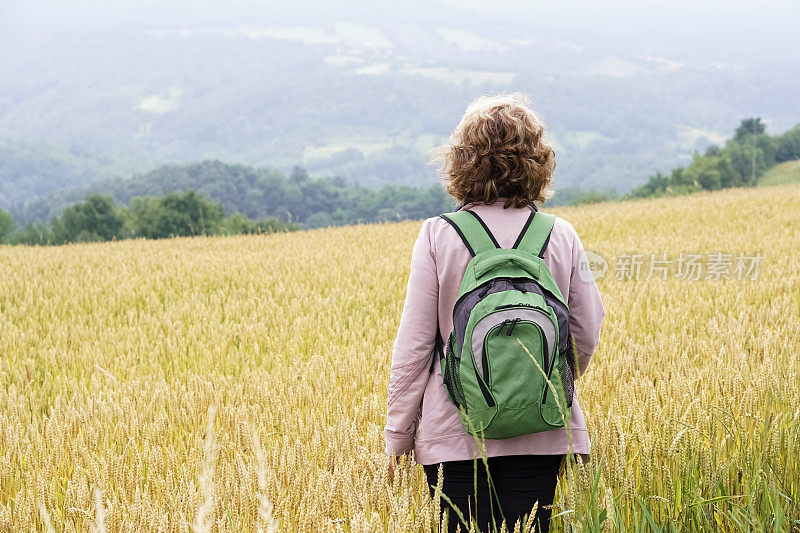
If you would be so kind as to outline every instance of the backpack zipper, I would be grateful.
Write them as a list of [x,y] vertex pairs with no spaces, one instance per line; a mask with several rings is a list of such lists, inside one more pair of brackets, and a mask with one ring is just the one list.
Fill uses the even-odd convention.
[[[488,290],[488,286],[498,281],[506,281],[510,283],[514,289],[511,290],[516,290],[520,292],[531,292],[529,291],[520,291],[514,282],[529,281],[531,280],[528,278],[496,277],[498,278],[492,278],[474,288],[470,291],[461,295],[457,300],[453,309],[457,309],[464,298],[473,292],[480,290]],[[546,288],[541,287],[543,291],[550,293]],[[484,294],[481,299],[487,295]]]
[[[552,359],[546,372],[546,378],[543,397],[542,400],[542,404],[546,404],[547,394],[549,387],[548,382],[552,373],[552,369],[554,365],[556,358],[556,354],[554,354]],[[545,349],[545,353],[549,354],[549,349],[546,338],[543,334],[543,341]]]
[[477,369],[476,370],[476,376],[478,379],[479,386],[484,397],[488,407],[495,407],[495,402],[488,389],[487,386],[478,374]]
[[505,304],[496,306],[493,310],[499,310],[515,308],[529,308],[540,309],[540,307],[532,304],[522,303],[518,303],[516,304]]
[[512,320],[510,320],[510,325],[506,333],[507,336],[511,336],[513,330],[517,324],[520,320],[520,318],[516,318]]

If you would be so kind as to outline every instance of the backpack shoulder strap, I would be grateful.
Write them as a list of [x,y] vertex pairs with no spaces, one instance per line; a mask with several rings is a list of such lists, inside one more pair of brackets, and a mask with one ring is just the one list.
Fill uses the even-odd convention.
[[447,213],[439,216],[452,226],[456,231],[473,257],[480,253],[494,249],[499,248],[497,241],[481,218],[474,211],[468,210],[460,210],[452,213]]
[[537,211],[533,211],[526,222],[513,247],[515,249],[521,249],[542,257],[547,247],[554,224],[555,219],[555,215],[547,214]]

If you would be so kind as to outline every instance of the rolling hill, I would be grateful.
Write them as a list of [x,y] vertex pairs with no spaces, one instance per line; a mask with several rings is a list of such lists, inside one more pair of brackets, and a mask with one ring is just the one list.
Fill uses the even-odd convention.
[[794,160],[781,163],[766,171],[764,175],[760,179],[758,185],[763,186],[779,185],[800,182],[800,160]]

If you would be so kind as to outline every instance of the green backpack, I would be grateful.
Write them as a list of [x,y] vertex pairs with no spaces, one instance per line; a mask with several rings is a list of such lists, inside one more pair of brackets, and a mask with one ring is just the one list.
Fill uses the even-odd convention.
[[463,210],[441,215],[457,232],[473,257],[468,263],[453,313],[454,328],[443,351],[441,334],[437,332],[436,349],[440,358],[443,381],[450,399],[459,409],[461,423],[468,432],[487,439],[502,439],[564,427],[568,420],[573,394],[574,363],[569,332],[569,311],[559,288],[542,258],[553,227],[555,216],[537,212],[535,206],[512,249],[502,249],[481,218],[474,211]]

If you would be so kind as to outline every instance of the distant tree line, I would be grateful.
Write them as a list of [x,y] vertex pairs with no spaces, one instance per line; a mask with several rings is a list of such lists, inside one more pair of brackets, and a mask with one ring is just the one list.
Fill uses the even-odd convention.
[[646,183],[623,195],[612,189],[604,190],[587,190],[576,187],[569,187],[558,190],[550,205],[577,205],[611,201],[685,194],[705,190],[715,190],[733,187],[755,186],[766,171],[783,162],[800,159],[800,124],[782,134],[771,136],[765,133],[765,127],[760,118],[743,119],[733,136],[722,147],[713,145],[708,147],[703,155],[695,151],[691,164],[673,169],[670,174],[657,173],[649,177]]
[[[440,185],[423,188],[404,186],[386,186],[377,190],[348,182],[342,178],[311,178],[304,169],[296,166],[288,176],[276,171],[208,161],[185,165],[166,166],[126,180],[106,180],[90,187],[53,194],[47,203],[38,202],[24,206],[28,215],[35,214],[32,218],[0,211],[0,243],[21,244],[61,244],[73,242],[92,242],[141,237],[160,238],[179,236],[264,233],[349,224],[427,218],[453,209],[453,200]],[[56,206],[61,206],[60,214],[54,215]],[[16,224],[20,218],[29,222]]]
[[780,135],[771,136],[765,133],[765,127],[760,118],[749,118],[742,121],[732,138],[721,147],[713,145],[707,148],[703,155],[695,152],[692,163],[685,167],[674,168],[669,175],[658,173],[650,177],[647,182],[627,194],[624,198],[635,198],[682,194],[705,190],[715,190],[733,187],[755,186],[765,171],[782,162],[800,159],[800,124]]
[[564,187],[556,190],[555,195],[547,201],[547,205],[552,206],[579,205],[614,201],[618,200],[622,197],[613,189],[600,190],[594,189],[584,189],[580,187]]
[[260,220],[252,220],[237,212],[225,217],[221,204],[212,202],[193,191],[186,191],[182,193],[169,193],[161,197],[134,197],[128,207],[117,207],[111,197],[92,193],[84,201],[68,207],[60,217],[54,217],[49,224],[44,222],[30,223],[18,229],[12,215],[0,209],[0,244],[62,244],[78,242],[97,242],[142,237],[153,239],[182,236],[247,234],[284,232],[299,229],[298,224],[285,222],[273,217]]
[[[278,171],[206,161],[185,165],[169,165],[123,180],[109,179],[87,187],[58,192],[42,200],[16,207],[10,214],[0,209],[0,243],[53,244],[145,237],[158,238],[177,236],[264,233],[358,223],[427,218],[454,209],[453,200],[439,184],[424,188],[390,185],[378,190],[349,182],[342,178],[311,178],[304,169],[296,166],[288,176]],[[547,205],[576,205],[627,199],[691,193],[696,191],[755,185],[765,171],[782,162],[800,159],[800,124],[780,135],[769,136],[759,117],[742,120],[732,139],[721,146],[710,146],[703,155],[696,152],[690,165],[676,168],[668,175],[656,173],[644,184],[622,196],[614,190],[561,189]]]
[[376,189],[350,182],[341,177],[325,178],[311,178],[304,168],[296,167],[287,175],[275,170],[211,161],[205,161],[184,165],[168,165],[125,179],[107,179],[88,186],[61,191],[25,204],[12,207],[11,212],[20,225],[57,216],[68,206],[82,201],[90,194],[109,195],[117,204],[131,205],[133,198],[141,196],[161,197],[171,191],[178,192],[193,190],[211,201],[220,203],[226,213],[238,212],[250,219],[258,220],[273,217],[310,228],[334,225],[423,218],[451,210],[453,205],[449,196],[439,184],[425,188],[391,185]]

